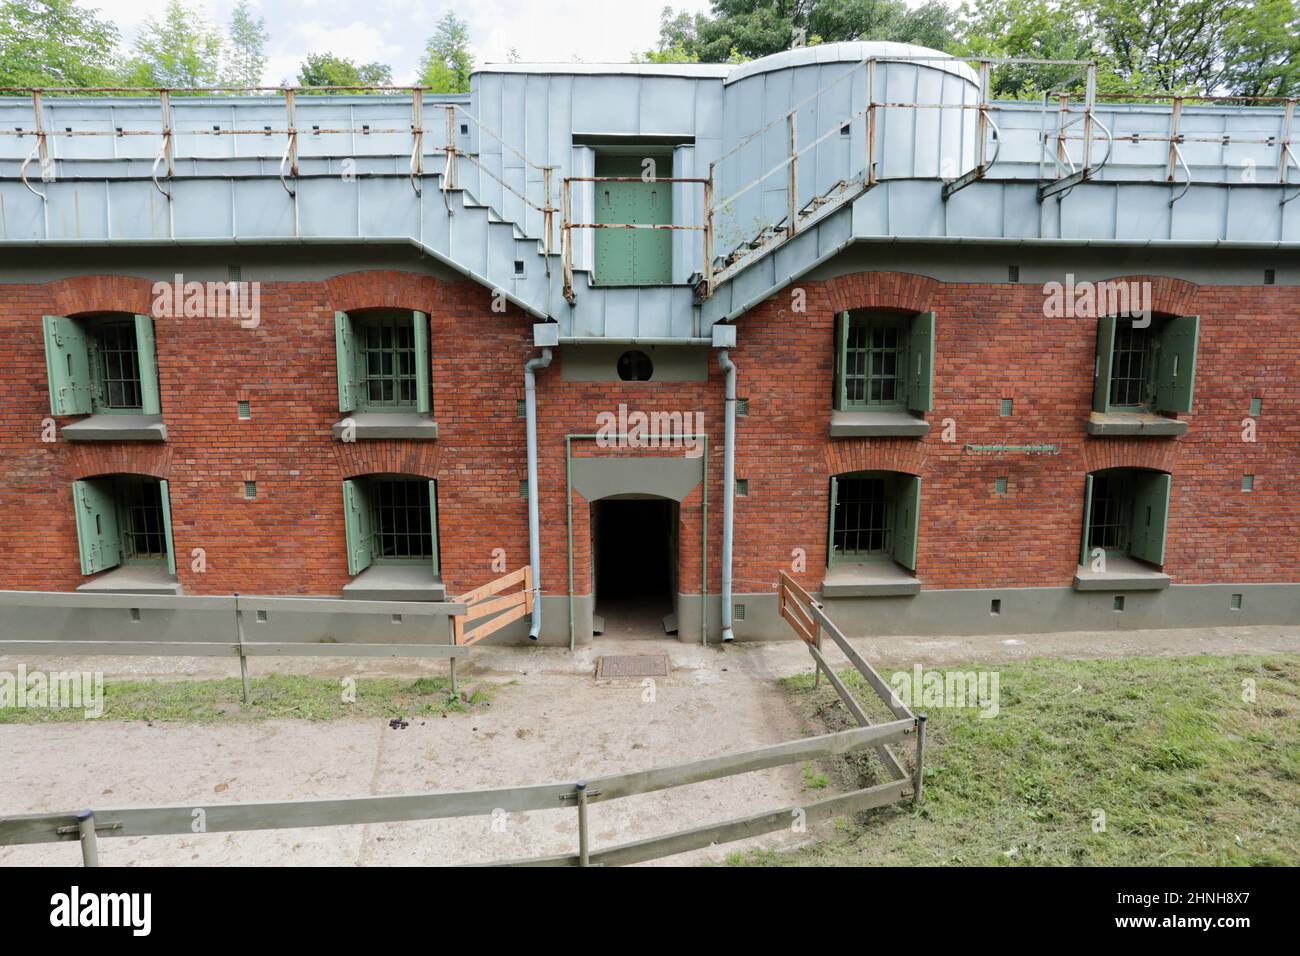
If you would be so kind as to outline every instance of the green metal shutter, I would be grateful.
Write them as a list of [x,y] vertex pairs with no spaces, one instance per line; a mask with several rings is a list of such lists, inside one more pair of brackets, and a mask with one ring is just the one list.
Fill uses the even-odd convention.
[[358,391],[356,361],[354,349],[354,337],[351,319],[346,312],[335,312],[336,354],[339,406],[341,412],[356,411]]
[[111,568],[121,563],[121,546],[118,526],[116,505],[112,491],[112,482],[108,479],[92,479],[73,482],[74,508],[82,573],[87,575]]
[[1085,498],[1080,556],[1080,564],[1085,567],[1089,566],[1090,559],[1089,536],[1093,490],[1093,476],[1089,473],[1085,478]]
[[1156,408],[1161,411],[1186,413],[1192,410],[1194,383],[1199,332],[1199,316],[1182,316],[1168,320],[1161,334],[1160,351],[1158,361],[1156,391]]
[[849,323],[849,312],[836,313],[835,322],[834,365],[834,409],[843,410],[847,409],[845,365],[847,358],[847,347]]
[[1150,472],[1136,474],[1133,486],[1133,506],[1130,555],[1161,567],[1165,560],[1166,530],[1171,488],[1171,476],[1164,473]]
[[935,312],[925,312],[917,315],[911,320],[908,346],[907,407],[916,412],[929,412],[933,404],[934,345]]
[[898,563],[911,570],[915,571],[917,560],[919,529],[921,477],[902,475],[896,490],[893,557]]
[[1116,324],[1116,319],[1112,316],[1103,316],[1098,319],[1096,346],[1096,358],[1094,376],[1094,391],[1092,409],[1097,412],[1106,412],[1108,408],[1112,371]]
[[157,415],[161,413],[160,392],[156,356],[156,348],[153,321],[149,315],[134,315],[142,404],[142,413],[148,415]]
[[439,574],[439,550],[438,527],[437,498],[437,481],[431,479],[428,483],[429,489],[429,502],[432,542],[432,553],[433,569],[435,577]]
[[[658,182],[642,182],[641,156],[598,156],[596,166],[597,176],[624,177],[635,180],[630,182],[593,182],[597,224],[672,224],[672,183],[661,181],[672,177],[672,164],[670,155],[654,156]],[[595,230],[595,279],[599,285],[668,284],[672,279],[672,230],[610,228]]]
[[373,560],[373,542],[370,505],[364,480],[344,480],[343,485],[344,513],[349,573],[354,576],[369,567]]
[[88,414],[92,411],[90,366],[87,338],[82,328],[74,320],[61,316],[45,315],[43,319],[44,337],[51,412],[55,416]]
[[169,575],[176,576],[176,558],[173,537],[172,522],[168,480],[159,479],[159,485],[161,506],[167,553],[167,563]]
[[827,560],[828,569],[833,565],[835,524],[838,494],[838,479],[835,475],[830,478],[830,491],[828,521]]
[[416,393],[417,411],[422,414],[428,414],[431,410],[430,363],[429,344],[429,331],[428,314],[416,310],[413,314],[414,332],[414,346],[416,369]]

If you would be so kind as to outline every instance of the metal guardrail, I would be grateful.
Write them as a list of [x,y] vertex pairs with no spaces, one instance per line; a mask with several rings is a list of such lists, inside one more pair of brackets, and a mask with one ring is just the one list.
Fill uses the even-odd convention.
[[231,640],[126,640],[83,638],[13,638],[0,633],[0,655],[239,657],[243,698],[247,704],[250,696],[248,665],[249,657],[374,657],[447,658],[453,693],[456,689],[456,660],[470,657],[471,649],[451,643],[349,643],[314,641],[256,641],[245,638],[245,614],[346,614],[367,615],[390,620],[397,615],[454,619],[468,610],[464,602],[413,602],[281,597],[151,595],[0,591],[0,614],[7,607],[58,607],[92,610],[110,609],[229,612],[232,619]]
[[[898,719],[873,725],[858,701],[826,663],[815,643],[808,644],[819,672],[824,672],[861,726],[680,764],[563,783],[435,793],[275,802],[183,805],[34,813],[0,816],[0,846],[80,841],[84,865],[98,866],[98,840],[105,838],[195,834],[195,821],[202,818],[204,834],[441,819],[570,807],[577,810],[578,847],[575,853],[505,861],[501,865],[550,866],[622,865],[646,861],[788,828],[794,819],[812,823],[921,796],[925,716],[916,716],[894,697],[884,682],[807,593],[782,573],[782,607],[801,617],[797,632],[805,639],[819,627],[829,634]],[[593,804],[853,752],[874,747],[892,780],[831,797],[599,849],[591,847],[589,813]],[[887,746],[916,735],[917,768],[909,777]],[[464,649],[442,646],[446,652]]]
[[[161,137],[161,142],[148,177],[160,194],[172,203],[172,194],[160,182],[159,166],[165,167],[164,182],[175,177],[176,138],[194,136],[285,136],[285,145],[279,165],[279,178],[288,195],[297,202],[297,191],[290,183],[299,173],[298,143],[300,132],[296,117],[297,96],[324,93],[410,94],[412,118],[408,127],[349,126],[333,128],[313,127],[310,132],[317,135],[403,134],[411,137],[409,178],[416,197],[421,196],[425,154],[424,87],[340,86],[304,87],[249,87],[134,88],[130,87],[39,88],[0,87],[0,96],[19,93],[32,99],[33,129],[0,129],[0,136],[33,137],[33,147],[20,166],[19,177],[25,187],[44,202],[48,197],[31,185],[27,169],[37,160],[46,179],[53,160],[48,147],[51,137]],[[443,192],[458,189],[456,159],[462,157],[543,217],[542,247],[548,256],[555,250],[552,183],[555,166],[536,163],[458,102],[426,104],[445,113],[445,142],[433,150],[446,156],[441,185]],[[46,94],[90,95],[114,94],[157,97],[159,108],[158,130],[98,130],[46,129],[44,107]],[[191,129],[177,130],[173,122],[172,101],[174,96],[199,93],[231,93],[278,94],[283,100],[285,123],[284,127]],[[542,196],[535,198],[519,191],[481,161],[476,153],[459,150],[456,144],[457,118],[463,118],[526,164],[542,173]]]

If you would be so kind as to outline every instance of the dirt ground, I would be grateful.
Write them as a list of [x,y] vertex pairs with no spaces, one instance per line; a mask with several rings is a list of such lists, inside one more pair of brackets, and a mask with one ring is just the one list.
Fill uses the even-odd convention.
[[[385,720],[288,721],[204,724],[87,722],[0,726],[0,753],[4,753],[0,814],[139,805],[175,805],[437,791],[559,782],[692,760],[796,738],[807,731],[774,679],[812,670],[803,646],[790,642],[703,647],[665,641],[601,639],[586,649],[487,647],[460,669],[463,688],[487,682],[501,685],[490,706],[469,714],[415,721],[405,730],[391,730]],[[510,814],[503,830],[488,818],[192,836],[106,839],[99,844],[103,865],[302,865],[447,864],[499,861],[575,850],[577,816],[572,809]],[[898,638],[854,640],[871,661],[890,666],[1014,660],[1035,656],[1091,657],[1253,654],[1300,650],[1300,626],[938,639]],[[800,767],[792,766],[592,805],[592,845],[596,848],[802,802],[825,794],[806,791]],[[100,658],[93,661],[30,657],[28,669],[96,669],[111,677],[209,677],[237,675],[237,665],[213,659]],[[403,676],[445,672],[445,663],[304,659],[274,662],[277,671],[334,676]],[[595,681],[595,659],[603,654],[668,652],[671,676],[657,679],[653,703],[644,701],[641,680]],[[76,864],[80,858],[76,844],[0,848],[0,865]],[[815,828],[804,834],[782,833],[674,857],[672,864],[718,861],[743,846],[788,846],[818,838]],[[14,670],[18,660],[0,657],[0,670]],[[269,672],[270,663],[254,661],[254,674]],[[827,646],[831,663],[843,663],[841,654]]]

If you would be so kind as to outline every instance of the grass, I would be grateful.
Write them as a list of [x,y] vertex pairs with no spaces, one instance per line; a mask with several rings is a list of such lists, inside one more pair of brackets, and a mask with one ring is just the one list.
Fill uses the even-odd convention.
[[[100,720],[141,721],[240,722],[279,718],[315,720],[376,717],[435,717],[490,705],[491,685],[480,686],[465,698],[452,695],[448,678],[426,676],[416,680],[365,678],[355,679],[355,702],[345,702],[341,680],[306,676],[274,675],[250,679],[250,704],[243,704],[240,679],[174,680],[105,680],[104,685],[104,713]],[[85,720],[83,709],[0,708],[0,724],[35,724]]]
[[[731,855],[729,863],[751,865],[1293,865],[1300,864],[1300,656],[1208,657],[1090,661],[1043,659],[1000,665],[1000,714],[980,719],[977,710],[928,708],[924,802],[893,805],[841,822],[827,841],[788,852],[762,851]],[[850,726],[847,712],[824,680],[816,691],[810,674],[782,681],[816,733]],[[884,780],[873,753],[820,762],[839,787],[850,788]],[[877,702],[854,671],[843,674],[860,700]],[[894,750],[910,773],[912,756],[904,746]],[[1244,681],[1254,681],[1256,701],[1243,700]],[[1105,815],[1105,830],[1094,832],[1098,810]]]

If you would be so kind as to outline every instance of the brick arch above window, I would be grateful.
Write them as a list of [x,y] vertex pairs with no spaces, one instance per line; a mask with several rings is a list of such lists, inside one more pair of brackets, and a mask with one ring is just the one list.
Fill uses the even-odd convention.
[[154,282],[144,278],[115,275],[91,275],[66,278],[46,283],[45,287],[49,300],[49,314],[69,316],[93,312],[119,312],[148,315],[152,313]]
[[863,272],[840,276],[827,280],[824,284],[832,311],[838,312],[868,308],[885,308],[916,312],[931,311],[933,301],[942,283],[932,278],[915,274],[896,272]]
[[85,478],[113,474],[135,474],[165,479],[169,478],[172,456],[171,448],[142,443],[136,444],[125,443],[99,444],[73,444],[66,452],[62,466],[63,473],[68,480],[79,480]]
[[398,441],[377,441],[370,440],[362,442],[337,442],[334,450],[341,478],[350,478],[376,474],[400,474],[437,479],[442,449],[435,445]]
[[339,275],[325,281],[333,308],[337,311],[347,312],[375,308],[390,308],[428,312],[432,303],[439,300],[439,280],[431,276],[397,270],[363,270]]
[[1196,314],[1195,301],[1201,287],[1194,283],[1170,277],[1139,275],[1113,276],[1100,281],[1111,283],[1150,283],[1151,293],[1151,308],[1154,313],[1176,316]]
[[1083,445],[1082,464],[1085,473],[1114,468],[1134,468],[1149,469],[1171,473],[1175,470],[1181,443],[1175,440],[1153,438],[1136,441],[1129,439],[1102,439],[1092,438]]
[[825,449],[825,460],[826,474],[835,475],[863,471],[887,471],[900,472],[918,476],[923,474],[926,455],[924,444],[908,439],[845,439],[831,442]]

